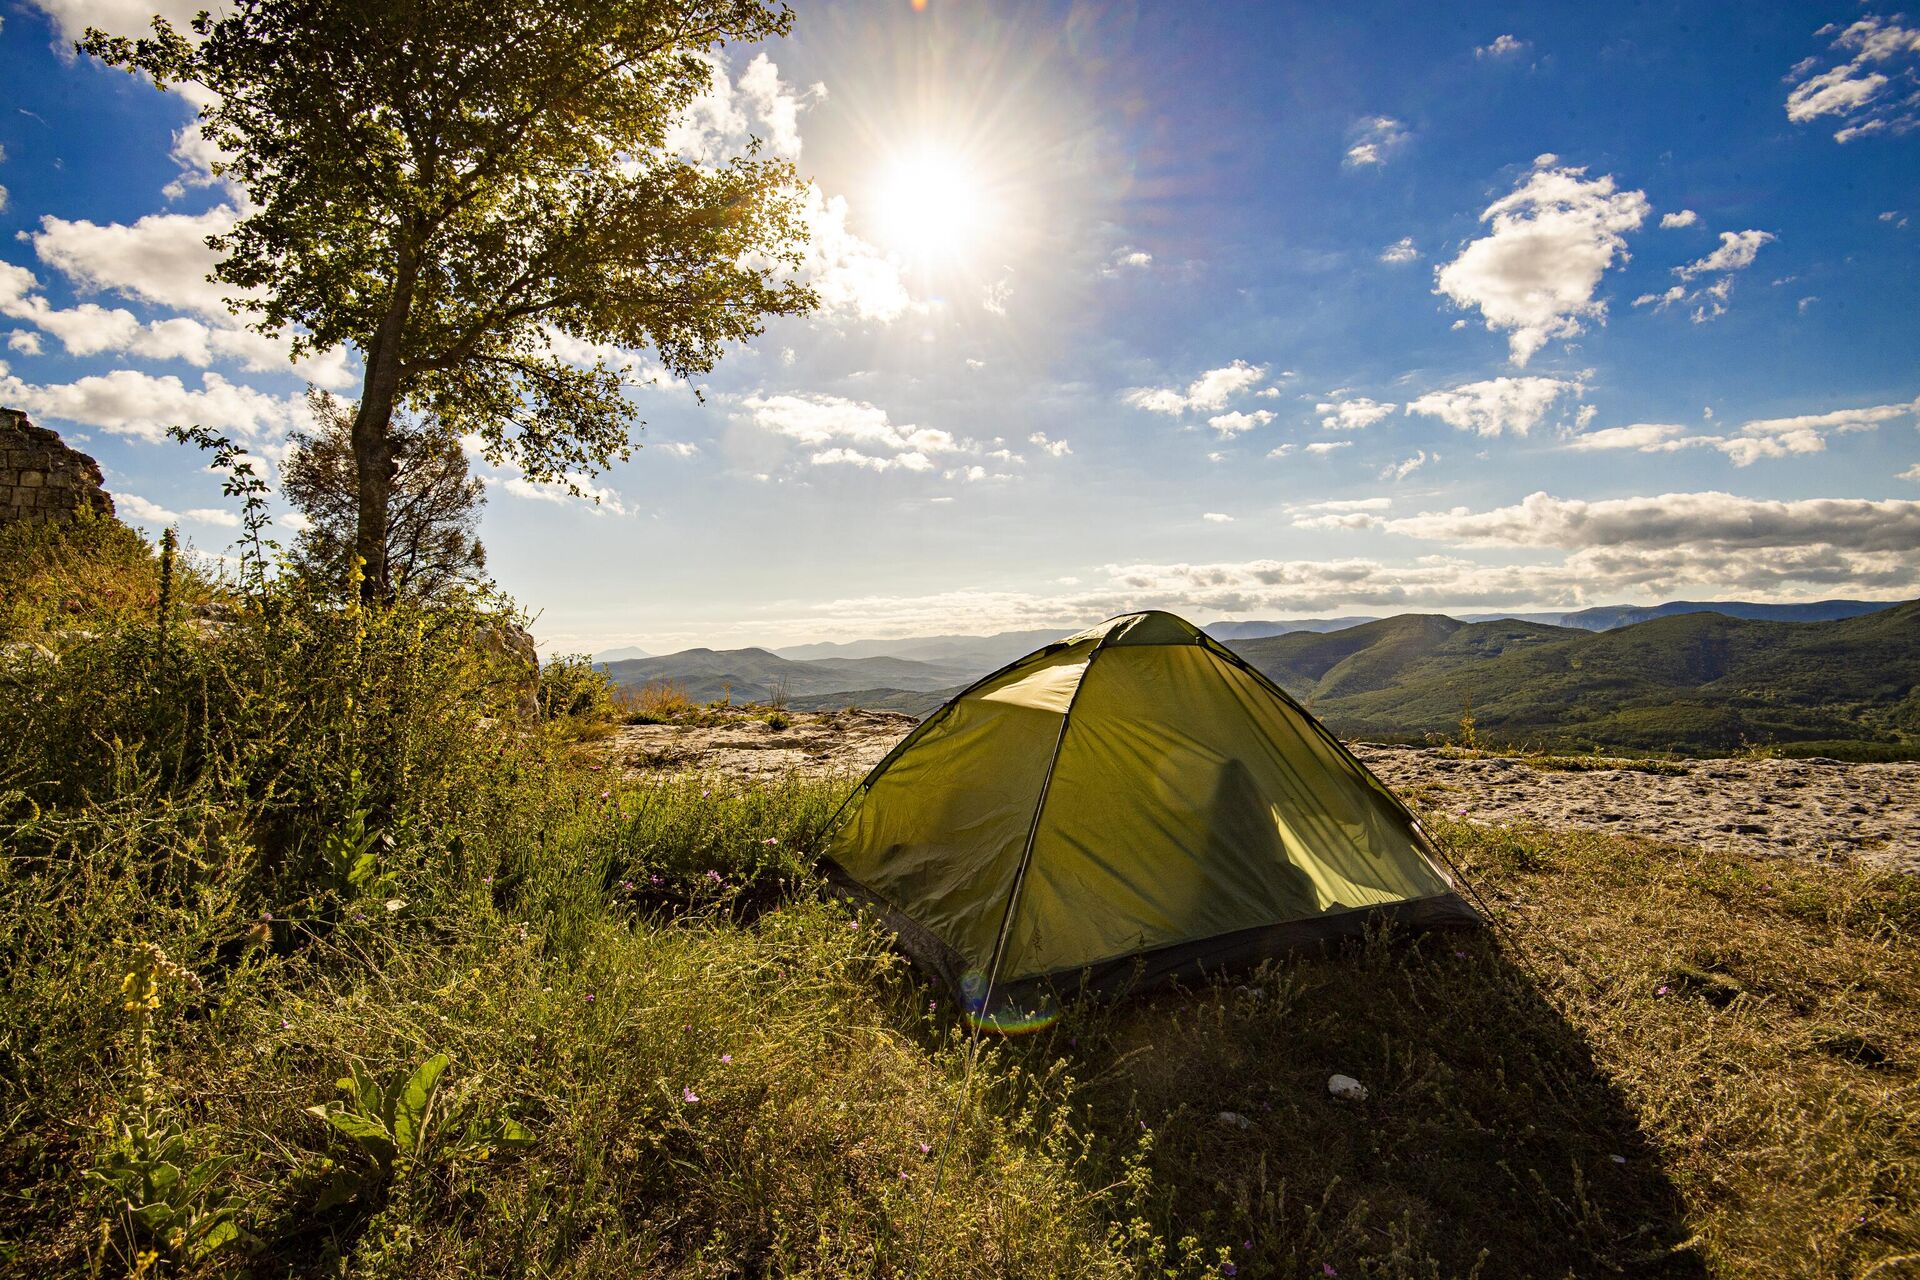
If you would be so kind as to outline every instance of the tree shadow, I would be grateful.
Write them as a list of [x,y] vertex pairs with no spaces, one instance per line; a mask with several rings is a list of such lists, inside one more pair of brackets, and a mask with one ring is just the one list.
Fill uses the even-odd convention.
[[[1585,1036],[1543,997],[1536,983],[1483,934],[1435,934],[1406,941],[1379,937],[1188,989],[1168,988],[1114,1004],[1081,1003],[1030,1047],[1075,1059],[1095,1121],[1117,1147],[1138,1142],[1142,1123],[1153,1133],[1152,1166],[1169,1233],[1229,1246],[1239,1275],[1704,1276],[1706,1269],[1689,1241],[1684,1204],[1632,1109]],[[1327,1087],[1335,1072],[1359,1079],[1369,1092],[1365,1101],[1340,1100]]]

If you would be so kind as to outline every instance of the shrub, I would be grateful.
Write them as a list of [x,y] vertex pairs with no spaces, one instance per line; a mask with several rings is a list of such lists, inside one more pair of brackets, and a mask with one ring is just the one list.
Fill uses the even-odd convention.
[[572,737],[598,737],[610,732],[618,717],[613,685],[605,673],[595,668],[590,657],[584,653],[552,657],[541,668],[537,703],[542,717]]
[[662,724],[688,718],[700,709],[686,694],[684,688],[679,682],[663,679],[649,682],[637,689],[621,688],[615,690],[615,700],[628,724]]

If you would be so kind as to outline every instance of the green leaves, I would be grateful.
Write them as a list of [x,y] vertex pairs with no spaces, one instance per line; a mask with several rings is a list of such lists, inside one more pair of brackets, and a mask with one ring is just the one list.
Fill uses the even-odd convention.
[[713,77],[710,49],[786,35],[794,18],[787,5],[764,0],[448,1],[431,5],[370,5],[351,0],[258,0],[196,22],[197,44],[156,18],[152,36],[133,41],[90,30],[78,48],[111,65],[209,89],[199,128],[223,155],[222,176],[245,191],[247,214],[214,245],[225,254],[214,273],[265,333],[295,328],[295,354],[352,345],[366,358],[355,440],[360,544],[369,582],[388,587],[385,550],[394,413],[430,412],[451,435],[479,434],[491,461],[511,457],[532,481],[566,482],[628,456],[633,408],[623,393],[619,357],[581,367],[558,344],[656,351],[667,371],[682,377],[711,369],[726,346],[760,333],[767,316],[804,313],[818,302],[797,278],[808,237],[805,187],[789,162],[748,154],[724,163],[694,162],[666,148],[670,130]]
[[84,1174],[87,1181],[104,1192],[109,1201],[109,1218],[119,1220],[134,1245],[152,1244],[194,1262],[239,1239],[239,1228],[235,1220],[241,1206],[217,1188],[216,1183],[237,1162],[232,1156],[213,1156],[195,1161],[187,1134],[173,1124],[151,1129],[143,1119],[129,1124],[115,1123],[109,1147]]
[[437,1116],[435,1106],[450,1059],[444,1052],[428,1059],[410,1073],[398,1074],[383,1084],[356,1062],[349,1063],[350,1075],[337,1083],[351,1101],[308,1107],[309,1113],[352,1141],[371,1167],[358,1175],[346,1170],[336,1170],[321,1199],[320,1209],[369,1196],[397,1176],[432,1166],[467,1160],[485,1161],[495,1148],[523,1148],[534,1144],[533,1131],[504,1114],[480,1115],[463,1105],[446,1117]]
[[437,1054],[421,1065],[408,1080],[394,1101],[391,1124],[395,1145],[402,1151],[410,1155],[414,1153],[426,1129],[428,1118],[441,1076],[450,1061],[445,1054]]

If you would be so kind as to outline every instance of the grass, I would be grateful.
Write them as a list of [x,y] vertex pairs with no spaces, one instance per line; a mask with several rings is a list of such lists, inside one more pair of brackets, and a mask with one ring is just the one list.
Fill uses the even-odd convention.
[[[524,723],[493,702],[456,618],[343,614],[276,597],[242,606],[218,632],[159,639],[137,619],[36,636],[63,659],[8,658],[0,720],[0,1222],[0,1272],[25,1276],[1089,1276],[1899,1276],[1920,1250],[1920,892],[1912,878],[1664,847],[1625,838],[1431,823],[1492,905],[1499,929],[1463,939],[1386,938],[1128,1001],[1076,1005],[1040,1033],[983,1045],[975,1071],[949,999],[904,969],[874,926],[822,897],[809,869],[848,780],[620,779],[581,750],[574,716],[605,717],[579,670],[549,682],[544,720]],[[409,1158],[388,1162],[316,1115],[351,1071],[400,1082],[442,1053],[451,1060]],[[1330,1097],[1335,1071],[1366,1084],[1365,1102]],[[227,1221],[233,1239],[196,1252]]]

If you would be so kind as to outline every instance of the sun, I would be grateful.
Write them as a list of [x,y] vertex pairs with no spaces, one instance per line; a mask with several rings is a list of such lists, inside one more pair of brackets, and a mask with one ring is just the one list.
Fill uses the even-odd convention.
[[883,246],[920,265],[962,264],[977,256],[985,246],[992,228],[993,209],[980,174],[961,152],[929,142],[900,151],[882,168],[873,188],[873,232]]

